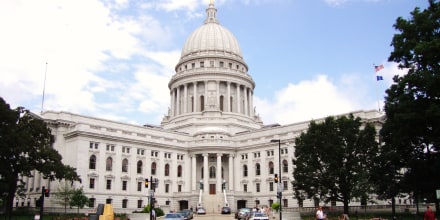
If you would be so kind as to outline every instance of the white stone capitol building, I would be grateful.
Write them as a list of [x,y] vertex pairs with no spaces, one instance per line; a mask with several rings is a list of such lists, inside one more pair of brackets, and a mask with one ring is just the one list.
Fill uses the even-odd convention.
[[[282,175],[280,181],[284,189],[282,200],[283,207],[309,207],[318,205],[316,201],[308,200],[298,202],[294,197],[291,183],[293,176],[294,139],[308,128],[309,122],[304,122],[285,125],[265,125],[254,111],[253,98],[255,83],[249,73],[238,42],[232,33],[219,24],[216,16],[217,10],[212,2],[206,10],[207,14],[204,24],[193,32],[188,38],[182,50],[181,57],[175,68],[176,72],[168,84],[171,98],[170,110],[163,120],[160,126],[140,126],[118,122],[65,112],[45,111],[41,117],[48,122],[55,137],[54,147],[63,157],[63,162],[76,168],[82,179],[82,183],[75,182],[74,188],[83,187],[85,193],[91,202],[91,208],[101,203],[112,203],[116,213],[127,213],[141,209],[148,204],[149,189],[144,188],[144,180],[151,176],[160,180],[155,195],[157,201],[156,205],[165,209],[178,210],[199,205],[205,207],[208,213],[218,213],[221,207],[227,204],[234,210],[240,207],[248,207],[268,205],[277,201],[277,185],[274,181],[274,174]],[[35,199],[40,195],[42,186],[49,187],[54,194],[64,184],[41,179],[41,175],[35,173],[33,178],[24,178],[26,185],[26,197],[15,199],[15,206],[34,206]],[[375,122],[382,120],[383,114],[373,110],[352,112],[366,121]],[[53,195],[45,200],[45,207],[54,207],[58,206]],[[270,140],[280,140],[280,148],[277,142]],[[223,192],[222,184],[227,185]],[[203,183],[203,190],[199,189]]]

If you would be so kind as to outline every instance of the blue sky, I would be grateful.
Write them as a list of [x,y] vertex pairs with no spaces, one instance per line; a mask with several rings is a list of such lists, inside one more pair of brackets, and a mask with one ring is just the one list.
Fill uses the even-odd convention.
[[[37,113],[41,112],[44,78],[46,74],[44,110],[64,111],[134,124],[159,124],[167,111],[170,99],[167,85],[173,74],[186,38],[203,23],[209,0],[43,0],[39,1],[27,0],[2,0],[0,4],[0,61],[0,94],[12,107],[23,106]],[[382,106],[385,90],[392,84],[392,76],[405,74],[404,70],[397,69],[397,64],[386,62],[392,50],[390,45],[393,35],[398,32],[392,27],[397,17],[410,18],[410,12],[416,7],[427,8],[428,0],[216,0],[215,4],[220,23],[234,34],[239,41],[244,58],[249,67],[249,73],[256,83],[254,102],[257,111],[265,124],[275,123],[286,124],[355,111],[377,109]],[[382,64],[386,67],[378,73],[384,77],[383,81],[376,81],[373,64]]]

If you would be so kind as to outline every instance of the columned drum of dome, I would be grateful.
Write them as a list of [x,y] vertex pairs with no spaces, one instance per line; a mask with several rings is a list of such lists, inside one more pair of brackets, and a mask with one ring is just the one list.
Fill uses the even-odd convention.
[[216,16],[217,10],[212,1],[206,10],[207,15],[203,25],[190,34],[182,50],[181,57],[175,68],[176,72],[168,84],[170,91],[170,106],[169,111],[162,121],[162,126],[167,129],[171,129],[189,133],[193,133],[207,124],[223,127],[227,126],[234,133],[246,130],[260,128],[262,123],[253,106],[253,98],[255,83],[248,73],[248,67],[243,58],[239,43],[233,34],[220,24]]

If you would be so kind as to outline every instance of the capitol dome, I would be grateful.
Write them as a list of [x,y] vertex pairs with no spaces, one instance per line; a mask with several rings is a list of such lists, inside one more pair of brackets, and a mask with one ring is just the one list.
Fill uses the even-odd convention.
[[193,59],[202,56],[210,56],[223,57],[243,62],[242,53],[238,42],[234,35],[230,31],[224,27],[220,25],[216,17],[217,10],[212,2],[206,10],[207,14],[207,17],[204,24],[193,32],[187,39],[185,44],[182,50],[181,57],[181,62],[189,59]]

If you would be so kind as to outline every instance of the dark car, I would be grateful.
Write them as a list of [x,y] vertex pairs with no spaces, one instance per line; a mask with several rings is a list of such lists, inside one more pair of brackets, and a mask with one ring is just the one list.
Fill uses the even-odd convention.
[[221,212],[221,214],[231,214],[231,208],[229,207],[222,207]]
[[193,211],[188,209],[185,209],[178,212],[179,213],[184,217],[184,220],[188,220],[193,219]]

